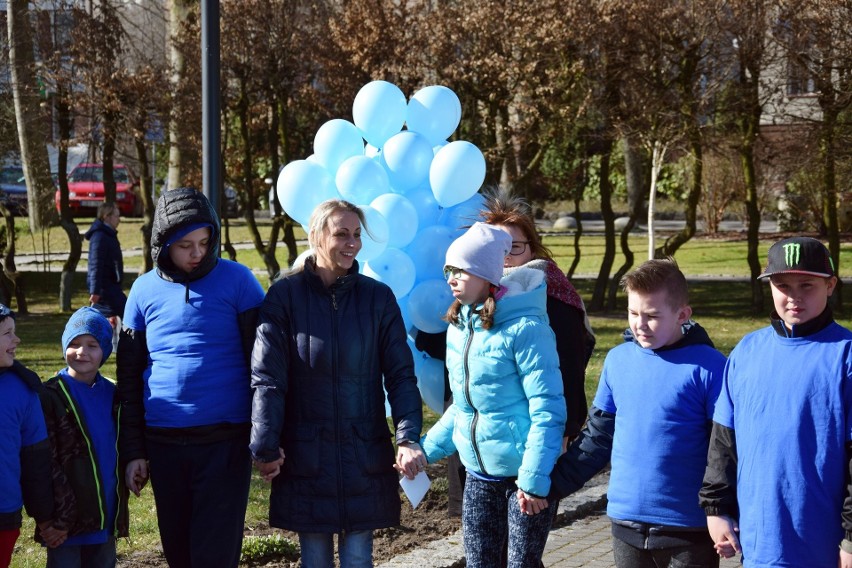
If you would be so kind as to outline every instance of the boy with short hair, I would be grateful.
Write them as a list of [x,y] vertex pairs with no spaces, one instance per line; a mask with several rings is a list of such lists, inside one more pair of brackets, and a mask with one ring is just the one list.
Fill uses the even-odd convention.
[[585,428],[558,461],[552,474],[551,498],[562,498],[577,490],[611,461],[607,514],[612,518],[614,562],[618,568],[681,565],[718,566],[719,560],[705,526],[705,520],[696,498],[705,468],[711,418],[720,387],[726,357],[716,350],[704,329],[692,321],[686,279],[673,259],[656,259],[645,262],[623,278],[621,283],[628,296],[628,324],[624,343],[610,350],[605,360],[596,395]]
[[16,349],[20,341],[15,332],[14,313],[6,306],[0,303],[0,567],[6,567],[10,564],[15,542],[19,536],[22,519],[21,509],[25,506],[27,512],[36,522],[43,537],[49,545],[55,545],[64,537],[64,533],[55,529],[51,522],[53,514],[53,495],[50,482],[50,454],[44,422],[37,394],[41,388],[41,382],[38,376],[15,359]]
[[707,467],[700,495],[709,530],[719,554],[728,558],[741,550],[747,568],[775,566],[825,568],[852,567],[852,499],[848,488],[852,437],[852,333],[835,322],[828,301],[838,281],[828,249],[815,238],[793,237],[776,242],[769,250],[767,267],[758,279],[769,279],[775,311],[771,315],[770,326],[746,335],[731,353],[715,413]]
[[94,308],[84,307],[76,311],[68,321],[62,337],[63,354],[68,366],[47,382],[41,397],[53,459],[53,479],[57,525],[68,530],[68,540],[57,548],[47,550],[48,566],[58,568],[69,566],[88,568],[113,567],[116,562],[116,536],[128,536],[128,491],[120,474],[116,447],[118,405],[116,401],[114,384],[102,376],[99,370],[112,351],[112,328],[108,320]]

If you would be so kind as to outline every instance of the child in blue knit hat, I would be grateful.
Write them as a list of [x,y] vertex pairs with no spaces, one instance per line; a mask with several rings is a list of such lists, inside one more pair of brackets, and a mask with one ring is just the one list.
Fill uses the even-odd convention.
[[68,538],[61,546],[47,550],[49,567],[77,566],[95,568],[116,566],[116,536],[128,536],[128,493],[118,469],[119,465],[116,447],[118,406],[113,383],[102,376],[99,370],[112,351],[113,330],[108,320],[94,308],[84,307],[76,311],[68,321],[61,339],[66,367],[46,383],[41,398],[52,454],[52,470],[54,490],[55,525],[68,531]]

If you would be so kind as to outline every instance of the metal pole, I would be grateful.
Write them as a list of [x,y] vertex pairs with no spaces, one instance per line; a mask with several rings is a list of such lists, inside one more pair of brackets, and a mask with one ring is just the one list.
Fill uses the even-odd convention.
[[221,146],[220,113],[220,13],[219,0],[202,0],[201,7],[202,100],[203,180],[203,191],[221,218],[220,188],[221,184],[220,160]]

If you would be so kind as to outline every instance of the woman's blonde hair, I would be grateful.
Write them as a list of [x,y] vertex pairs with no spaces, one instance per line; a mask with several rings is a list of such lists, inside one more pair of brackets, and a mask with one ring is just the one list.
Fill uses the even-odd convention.
[[322,231],[326,229],[329,217],[338,211],[346,211],[356,214],[363,229],[368,235],[373,236],[370,232],[362,209],[350,202],[340,199],[329,199],[317,205],[310,217],[307,229],[309,248],[297,258],[290,270],[280,275],[282,277],[302,271],[306,260],[315,256],[315,251]]

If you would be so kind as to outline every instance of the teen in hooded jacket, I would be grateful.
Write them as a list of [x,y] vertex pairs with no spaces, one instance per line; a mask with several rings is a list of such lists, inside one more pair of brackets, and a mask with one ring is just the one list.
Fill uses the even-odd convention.
[[170,567],[238,566],[251,472],[248,444],[251,401],[249,359],[258,308],[263,299],[263,289],[247,267],[218,257],[221,225],[206,196],[189,187],[164,192],[158,201],[152,229],[151,248],[156,269],[136,279],[129,294],[117,356],[117,386],[122,408],[119,441],[120,455],[127,460],[125,483],[137,496],[150,473],[164,553]]

